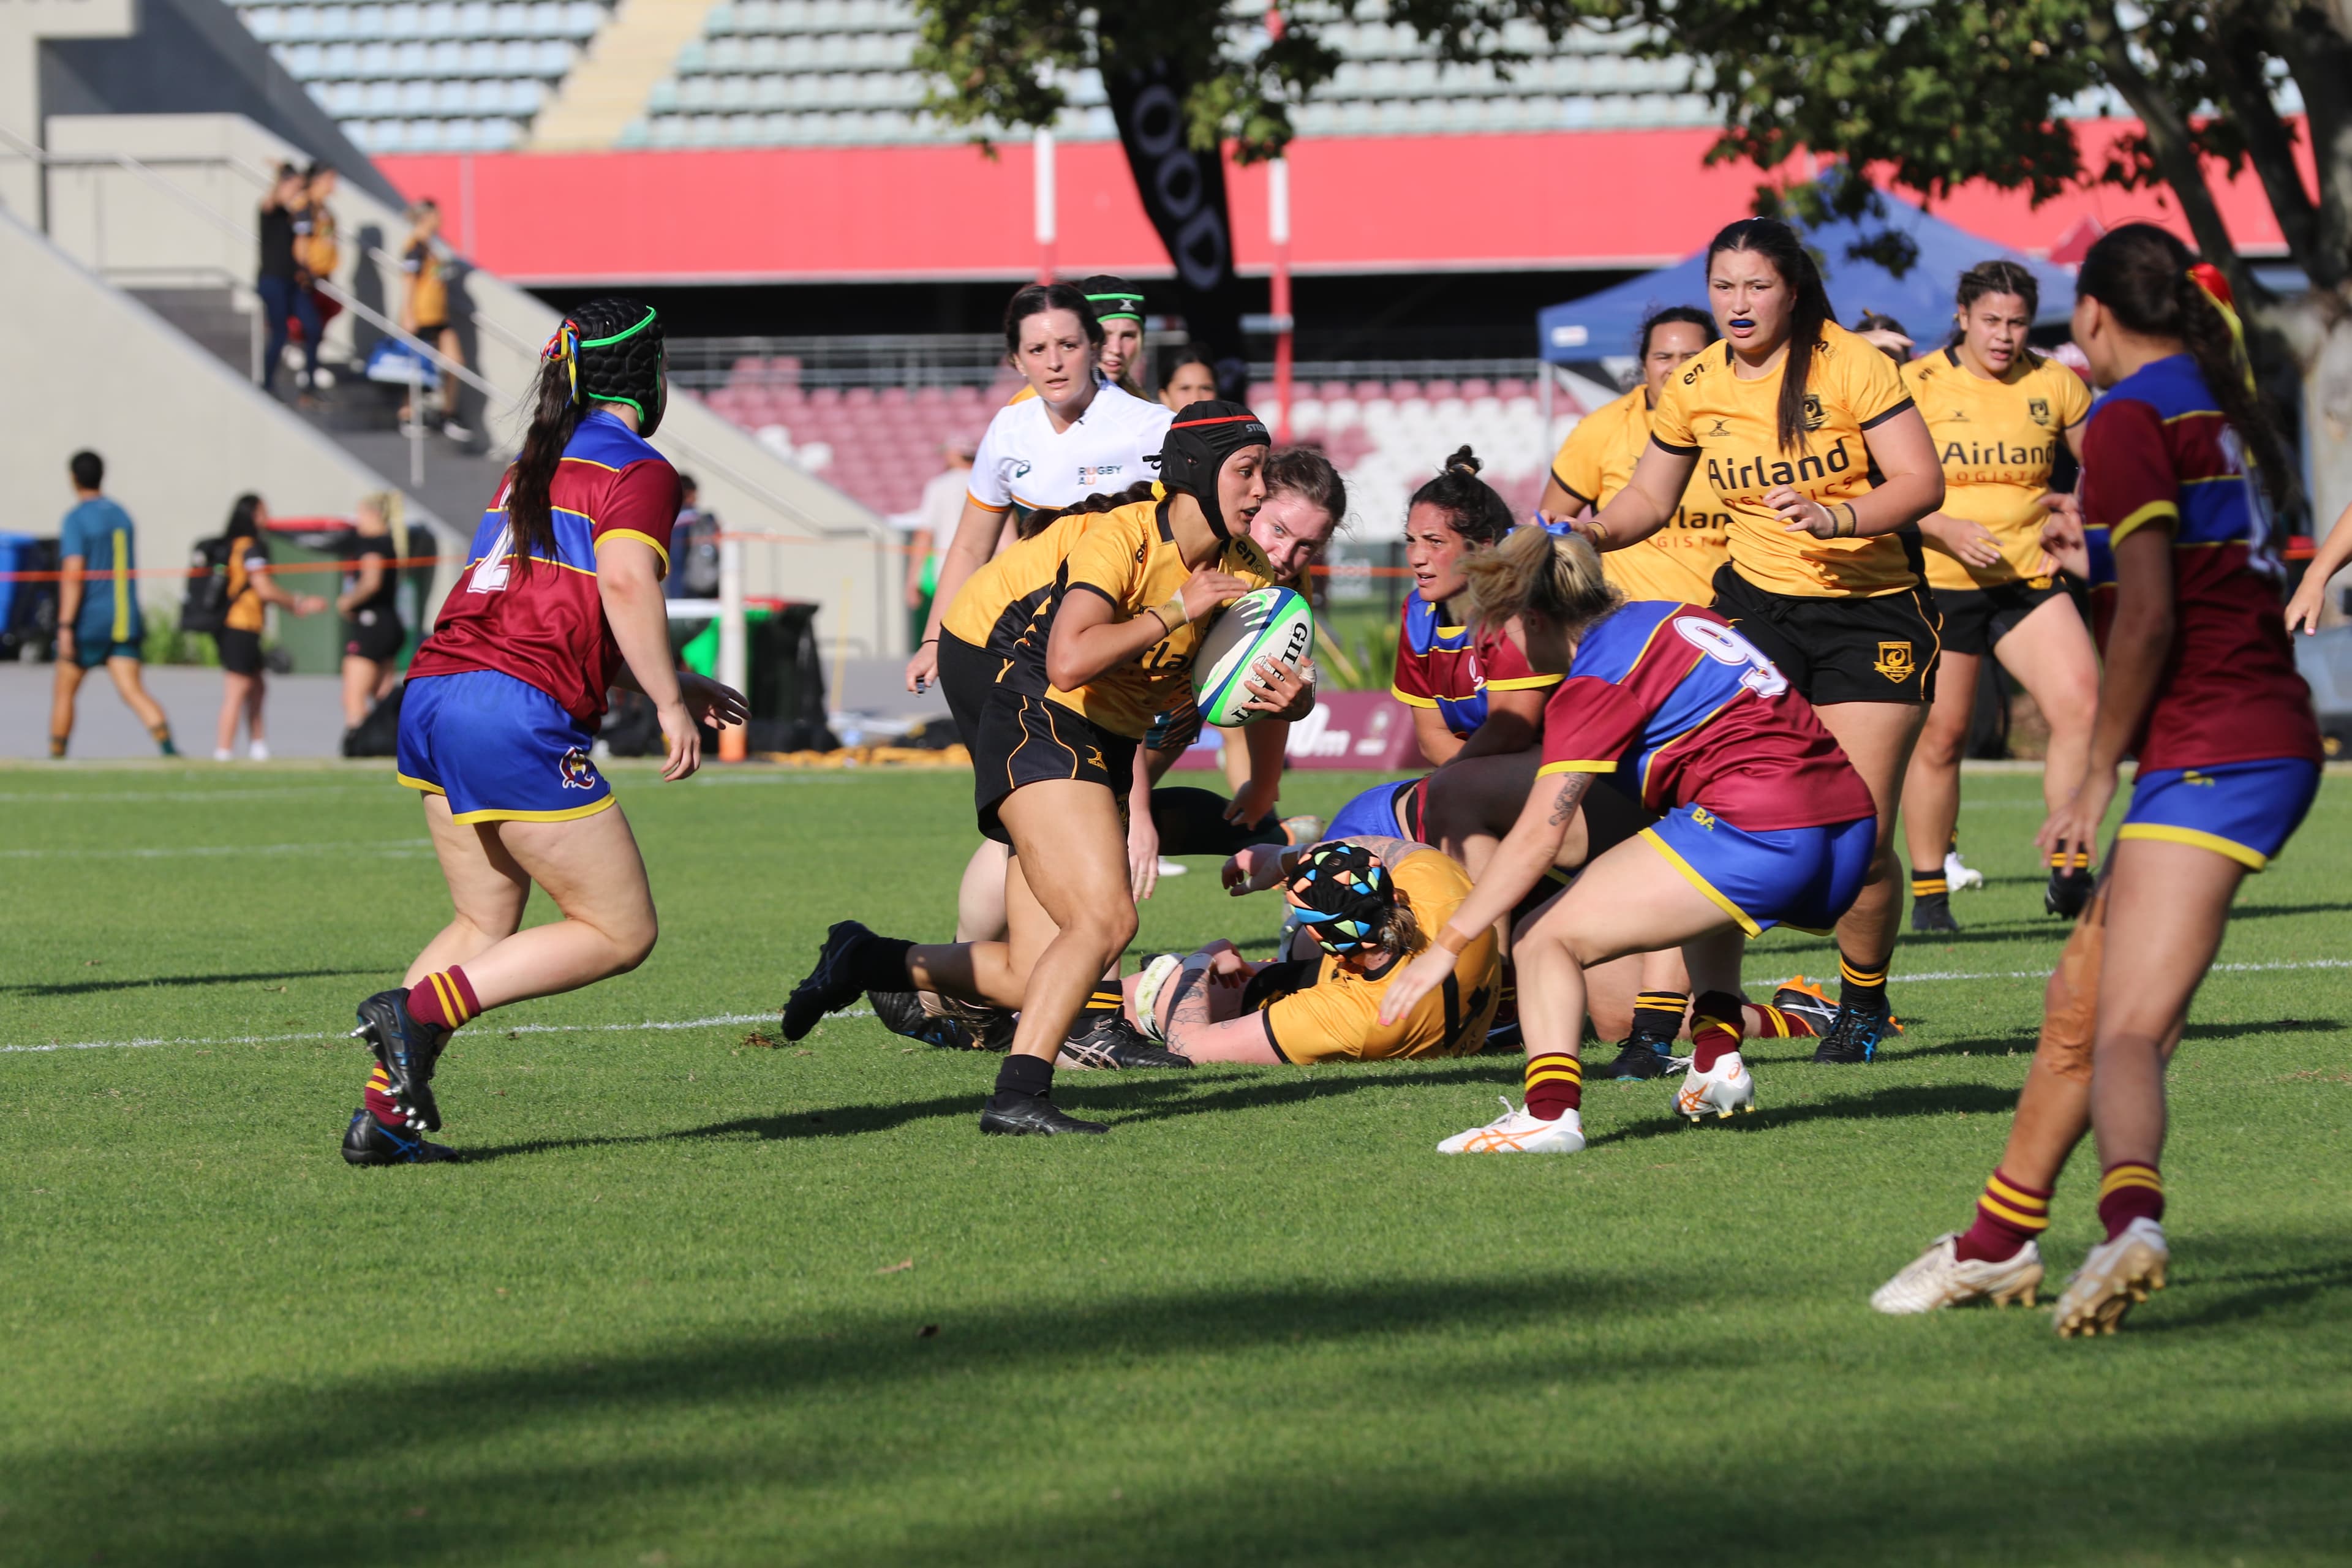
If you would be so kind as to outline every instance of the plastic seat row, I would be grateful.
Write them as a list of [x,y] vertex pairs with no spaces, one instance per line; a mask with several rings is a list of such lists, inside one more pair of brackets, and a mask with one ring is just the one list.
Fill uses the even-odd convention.
[[485,77],[560,79],[570,71],[577,55],[573,45],[560,41],[494,43],[279,45],[271,51],[290,74],[301,81],[407,80],[427,84],[457,82]]
[[438,118],[492,116],[529,118],[541,107],[547,89],[540,79],[515,79],[313,82],[311,95],[330,112],[343,120],[388,117]]
[[239,13],[253,36],[268,43],[374,39],[565,39],[583,41],[593,37],[611,15],[609,7],[596,0],[515,0],[495,5],[478,0],[465,5],[446,3],[347,5],[251,5]]
[[737,0],[715,5],[706,22],[706,31],[715,36],[728,33],[749,34],[912,32],[919,23],[911,7],[896,0]]
[[383,117],[342,120],[342,129],[359,148],[372,153],[504,151],[521,144],[525,122],[509,117],[418,118]]

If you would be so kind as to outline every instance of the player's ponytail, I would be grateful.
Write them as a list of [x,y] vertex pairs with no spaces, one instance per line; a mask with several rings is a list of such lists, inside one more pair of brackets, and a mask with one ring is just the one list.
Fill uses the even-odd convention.
[[[576,347],[562,348],[551,343],[559,351],[543,356],[530,397],[530,419],[517,459],[509,469],[505,500],[511,554],[527,563],[535,554],[555,555],[556,544],[551,505],[551,483],[583,411],[576,399]],[[558,337],[576,331],[568,321],[558,331]]]
[[1454,531],[1473,546],[1498,544],[1514,527],[1510,508],[1501,496],[1479,477],[1484,464],[1466,444],[1449,456],[1442,470],[1412,493],[1407,507],[1432,505],[1444,512]]
[[1368,943],[1394,959],[1406,959],[1416,955],[1428,946],[1428,938],[1402,887],[1393,889],[1393,901],[1374,922]]
[[1623,594],[1605,578],[1597,550],[1579,533],[1554,535],[1540,528],[1517,530],[1496,548],[1472,553],[1462,562],[1475,616],[1483,626],[1498,626],[1514,618],[1534,616],[1559,627],[1572,637],[1623,603]]
[[2100,301],[2126,330],[2146,336],[2179,338],[2196,364],[2207,387],[2251,459],[2263,489],[2274,506],[2284,506],[2295,491],[2294,473],[2277,429],[2255,392],[2244,351],[2221,299],[2192,273],[2193,256],[2177,237],[2152,224],[2134,223],[2118,226],[2095,242],[2084,258],[2076,284],[2077,292]]
[[1785,452],[1802,452],[1809,447],[1806,407],[1810,373],[1826,325],[1833,315],[1819,268],[1791,226],[1777,218],[1752,217],[1729,224],[1717,235],[1706,251],[1706,268],[1710,275],[1715,257],[1725,252],[1745,252],[1759,256],[1770,263],[1791,295],[1787,351],[1776,420],[1779,445]]

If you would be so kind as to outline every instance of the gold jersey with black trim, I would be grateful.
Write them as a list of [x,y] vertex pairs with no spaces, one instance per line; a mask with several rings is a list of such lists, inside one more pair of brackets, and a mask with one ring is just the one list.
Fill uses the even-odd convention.
[[[1051,591],[1039,605],[998,673],[997,685],[1023,696],[1040,697],[1079,714],[1104,731],[1156,745],[1181,743],[1195,731],[1199,719],[1191,679],[1194,655],[1220,613],[1186,622],[1126,662],[1112,668],[1074,691],[1053,688],[1045,673],[1045,651],[1055,615],[1072,594],[1091,594],[1110,603],[1116,621],[1127,621],[1173,597],[1192,574],[1175,541],[1169,513],[1170,497],[1139,501],[1092,517],[1064,562]],[[1274,584],[1276,574],[1261,550],[1244,535],[1227,540],[1215,564],[1255,589]]]
[[[1452,974],[1393,1025],[1381,1025],[1379,1017],[1388,982],[1412,959],[1391,958],[1373,973],[1357,973],[1326,953],[1316,964],[1313,983],[1274,998],[1262,1011],[1270,1043],[1284,1060],[1302,1065],[1337,1059],[1374,1060],[1468,1054],[1482,1047],[1501,997],[1501,962],[1493,930],[1481,930],[1456,958]],[[1472,882],[1465,868],[1433,847],[1418,847],[1386,868],[1425,933],[1442,930],[1471,891]]]
[[1948,591],[1979,590],[2054,576],[2058,566],[2039,542],[2047,494],[2063,435],[2086,419],[2092,398],[2076,373],[2056,361],[2026,351],[1999,380],[1975,374],[1951,347],[1906,363],[1901,373],[1937,446],[1946,487],[1940,512],[1983,525],[2001,545],[2002,560],[1990,567],[1974,568],[1930,542],[1925,552],[1926,576],[1932,588]]
[[1920,582],[1917,535],[1908,532],[1827,541],[1790,531],[1762,498],[1782,485],[1825,505],[1854,500],[1873,488],[1865,433],[1914,405],[1896,365],[1876,347],[1834,323],[1826,323],[1807,373],[1803,446],[1792,452],[1779,443],[1777,411],[1788,355],[1760,377],[1740,378],[1728,342],[1707,349],[1670,376],[1652,415],[1651,437],[1664,450],[1697,459],[1697,472],[1721,498],[1732,516],[1727,535],[1730,563],[1742,576],[1767,592],[1798,597],[1878,596],[1914,587]]
[[[1673,600],[1704,605],[1712,603],[1714,575],[1728,556],[1729,510],[1708,483],[1703,466],[1692,474],[1675,516],[1659,531],[1635,544],[1602,554],[1604,574],[1630,600]],[[1569,495],[1597,511],[1625,488],[1641,456],[1650,444],[1652,410],[1646,386],[1638,386],[1578,421],[1555,457],[1551,477]]]
[[1106,514],[1066,512],[1036,534],[1002,551],[966,580],[941,621],[941,629],[970,645],[1003,656],[1010,654],[1033,616],[1052,591],[1062,564],[1088,525]]

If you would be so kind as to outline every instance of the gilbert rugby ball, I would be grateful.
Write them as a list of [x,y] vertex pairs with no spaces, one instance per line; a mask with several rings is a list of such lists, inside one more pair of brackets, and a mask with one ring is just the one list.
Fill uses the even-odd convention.
[[1223,728],[1240,727],[1263,714],[1239,711],[1253,698],[1245,684],[1248,673],[1262,659],[1272,659],[1297,668],[1307,658],[1312,643],[1313,625],[1310,608],[1302,595],[1287,587],[1271,586],[1249,592],[1226,607],[1196,650],[1193,668],[1197,705],[1205,723]]

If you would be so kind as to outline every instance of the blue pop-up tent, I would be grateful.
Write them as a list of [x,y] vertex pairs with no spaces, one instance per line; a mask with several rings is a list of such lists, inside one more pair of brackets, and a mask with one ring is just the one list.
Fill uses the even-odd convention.
[[[2072,274],[2061,266],[2032,258],[1957,227],[1892,195],[1883,194],[1885,213],[1858,224],[1840,219],[1808,230],[1807,241],[1822,259],[1825,282],[1838,320],[1850,327],[1864,310],[1876,310],[1901,321],[1924,348],[1940,340],[1950,321],[1955,289],[1960,274],[1980,262],[1995,258],[2017,261],[2031,269],[2041,283],[2038,325],[2067,321],[2074,304]],[[1672,305],[1707,306],[1703,253],[1587,297],[1547,309],[1538,316],[1541,357],[1555,363],[1587,362],[1635,353],[1639,323],[1656,310]],[[1848,258],[1847,248],[1864,236],[1891,229],[1908,234],[1917,247],[1917,260],[1899,279],[1873,261]]]

